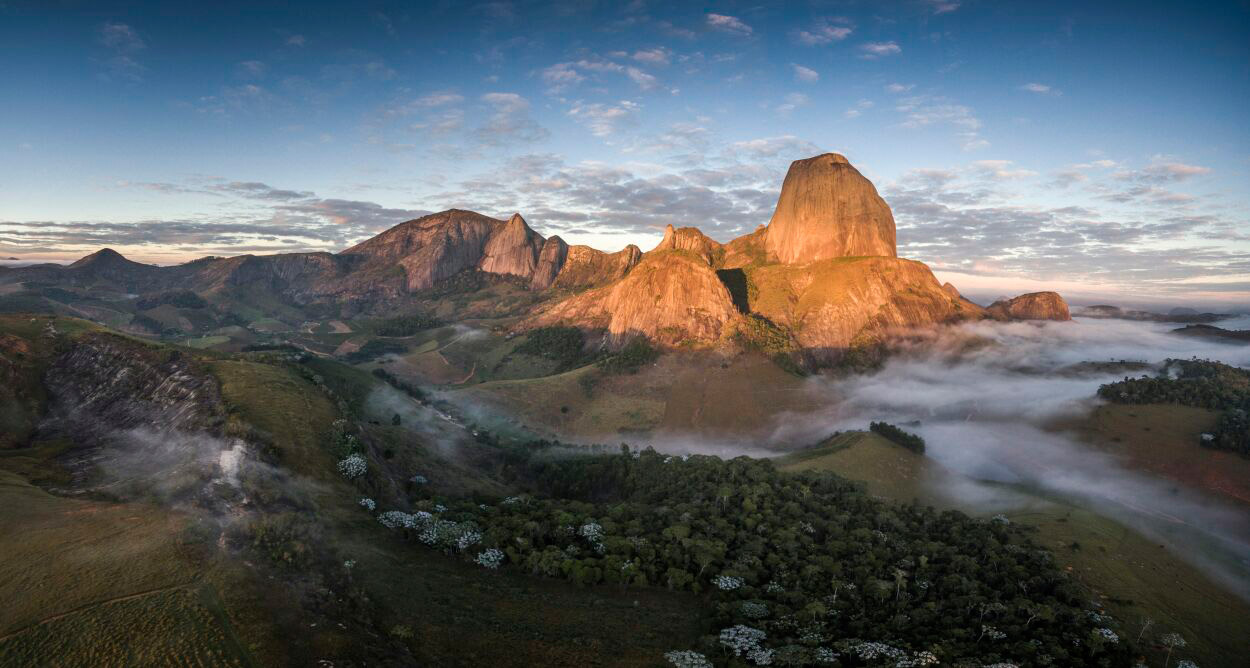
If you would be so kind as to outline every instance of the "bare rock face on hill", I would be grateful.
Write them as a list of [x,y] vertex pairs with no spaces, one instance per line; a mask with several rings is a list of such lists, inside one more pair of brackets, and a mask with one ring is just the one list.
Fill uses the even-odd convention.
[[1026,294],[1007,300],[999,300],[986,309],[990,317],[1000,320],[1044,320],[1067,321],[1071,320],[1069,309],[1066,303],[1058,293],[1047,291]]
[[847,256],[896,256],[896,228],[890,209],[869,180],[864,177],[840,154],[829,153],[792,163],[785,178],[775,211],[767,229],[766,249],[771,257],[784,264],[798,264]]
[[504,226],[493,231],[484,249],[484,254],[478,266],[482,271],[495,274],[516,276],[528,279],[532,277],[538,262],[538,256],[544,244],[542,237],[530,229],[520,214],[513,214]]
[[702,233],[697,227],[687,227],[676,229],[670,224],[666,228],[662,241],[650,252],[654,253],[669,250],[680,250],[692,253],[703,259],[707,264],[713,265],[720,254],[722,246]]
[[552,236],[544,243],[538,257],[538,263],[534,270],[530,285],[531,289],[539,291],[544,290],[552,285],[564,265],[567,258],[569,247],[559,236]]
[[739,317],[728,291],[713,269],[691,255],[672,251],[661,251],[647,254],[624,278],[609,285],[590,290],[554,304],[531,321],[532,326],[566,324],[606,330],[610,344],[620,346],[639,334],[663,345],[676,345],[686,341],[715,341],[728,332],[727,328]]
[[640,261],[643,254],[637,246],[630,244],[620,251],[613,253],[606,253],[584,245],[575,245],[568,248],[564,264],[554,280],[554,287],[573,290],[604,285],[619,280],[628,274]]
[[833,361],[850,346],[878,341],[894,329],[916,327],[984,317],[984,311],[973,303],[950,295],[923,263],[893,257],[856,257],[821,261],[802,266],[772,265],[756,269],[750,275],[757,292],[750,302],[751,310],[790,330],[800,346],[812,360],[821,363]]
[[402,269],[406,278],[405,289],[410,292],[431,288],[437,283],[468,269],[476,268],[488,273],[514,276],[529,280],[534,275],[545,240],[530,228],[519,214],[515,214],[506,222],[472,212],[453,209],[403,223],[343,252],[344,256],[357,258],[361,265],[353,268],[353,273],[376,276],[397,265]]

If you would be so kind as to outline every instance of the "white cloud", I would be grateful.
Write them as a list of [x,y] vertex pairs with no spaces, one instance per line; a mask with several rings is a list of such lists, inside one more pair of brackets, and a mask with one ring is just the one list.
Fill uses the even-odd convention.
[[600,137],[607,137],[613,135],[621,124],[633,122],[635,115],[641,109],[639,104],[627,100],[623,100],[614,105],[597,103],[587,104],[577,103],[569,110],[568,115],[587,127],[593,135]]
[[835,25],[839,23],[846,23],[845,19],[823,19],[809,30],[799,30],[794,33],[795,40],[801,44],[809,46],[815,46],[826,45],[836,41],[840,41],[852,34],[853,29],[846,25]]
[[956,10],[961,6],[961,2],[954,0],[927,0],[927,4],[933,9],[934,14],[942,14],[952,12]]
[[910,91],[914,88],[914,84],[908,84],[906,85],[898,83],[891,83],[885,87],[885,90],[892,93],[902,93]]
[[415,106],[427,108],[443,106],[463,102],[464,97],[456,93],[447,91],[437,91],[419,98],[414,101]]
[[866,59],[875,59],[900,53],[902,49],[896,42],[892,41],[886,42],[870,42],[860,45],[861,58]]
[[298,34],[289,36],[284,42],[288,46],[301,47],[306,44],[306,40],[305,36]]
[[792,135],[781,136],[741,141],[731,143],[727,149],[727,153],[735,157],[754,159],[758,160],[777,157],[806,156],[818,154],[821,150],[817,145]]
[[784,99],[783,103],[774,108],[776,112],[782,115],[787,115],[800,106],[805,105],[809,100],[808,96],[798,92],[788,94]]
[[1049,85],[1034,82],[1025,84],[1019,87],[1021,90],[1041,95],[1060,95],[1061,92]]
[[236,68],[240,77],[250,79],[259,79],[264,77],[267,72],[267,67],[264,62],[254,60],[240,62]]
[[492,108],[493,112],[486,123],[475,131],[475,135],[482,143],[497,146],[517,142],[526,142],[544,140],[550,135],[549,131],[542,127],[529,116],[530,102],[517,93],[492,92],[482,95],[480,99]]
[[861,99],[855,107],[846,110],[843,114],[844,118],[853,119],[862,115],[863,111],[875,106],[871,100]]
[[626,74],[632,81],[645,90],[653,88],[657,82],[657,78],[635,67],[628,67],[625,71]]
[[820,76],[818,72],[812,69],[796,64],[792,64],[792,66],[796,80],[804,82],[815,82],[819,80]]
[[1036,176],[1037,172],[1021,169],[1011,169],[1013,162],[1009,160],[979,160],[972,163],[973,170],[983,177],[998,181],[1022,179]]
[[121,53],[131,53],[144,49],[146,45],[135,30],[127,24],[110,22],[106,22],[99,28],[99,41],[105,47]]
[[585,77],[577,71],[573,63],[565,62],[552,65],[542,70],[540,76],[547,85],[549,92],[558,92],[583,81]]
[[666,66],[670,63],[672,52],[664,47],[657,47],[657,48],[645,50],[638,50],[632,55],[633,59],[639,62],[651,65],[662,66]]
[[708,13],[706,20],[707,24],[711,29],[736,35],[746,37],[750,36],[753,32],[753,28],[736,17],[712,13]]

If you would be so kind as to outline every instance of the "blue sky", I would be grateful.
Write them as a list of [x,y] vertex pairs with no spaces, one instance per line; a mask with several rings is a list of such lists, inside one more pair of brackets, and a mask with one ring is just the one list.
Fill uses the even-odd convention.
[[1047,286],[1073,294],[1143,301],[1162,296],[1250,303],[1250,5],[1237,3],[1021,3],[966,0],[911,0],[903,2],[675,3],[648,2],[327,4],[203,3],[0,3],[0,256],[61,261],[107,245],[140,260],[169,263],[206,255],[340,249],[405,219],[455,206],[502,217],[518,210],[538,231],[613,251],[627,243],[653,246],[666,224],[695,225],[724,242],[767,222],[788,162],[827,150],[842,152],[874,182],[896,212],[901,255],[922,260],[966,290],[1008,291]]

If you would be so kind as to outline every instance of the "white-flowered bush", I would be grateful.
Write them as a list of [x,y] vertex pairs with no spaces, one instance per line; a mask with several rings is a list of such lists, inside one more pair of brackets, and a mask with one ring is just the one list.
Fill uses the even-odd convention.
[[840,655],[839,653],[829,648],[823,647],[817,647],[814,652],[814,661],[819,664],[831,664],[837,661],[837,659]]
[[592,522],[590,523],[584,524],[579,528],[578,533],[592,543],[597,543],[603,538],[603,531],[602,526],[597,523]]
[[914,668],[926,666],[934,666],[940,663],[936,655],[928,651],[915,652],[909,657],[900,660],[895,664],[896,668]]
[[1198,668],[1197,664],[1191,660],[1185,659],[1180,661],[1176,664],[1176,668]]
[[353,453],[338,462],[338,469],[341,475],[348,479],[353,479],[364,475],[367,471],[367,460],[361,455],[357,453]]
[[771,665],[773,662],[774,650],[769,648],[758,647],[747,652],[747,658],[756,665],[763,666]]
[[1095,630],[1095,634],[1100,638],[1106,642],[1114,644],[1119,642],[1119,636],[1113,630],[1103,627],[1105,628],[1099,628]]
[[1007,637],[1005,633],[992,626],[982,625],[982,635],[993,640],[1001,640]]
[[521,503],[523,499],[517,496],[511,496],[504,499],[501,503],[504,505],[511,505]]
[[489,548],[479,553],[475,559],[475,563],[489,569],[497,569],[503,562],[505,555],[503,551],[495,548]]
[[785,592],[785,588],[780,584],[774,581],[770,581],[764,588],[767,593],[774,594],[779,594]]
[[415,484],[427,484],[428,480],[424,475],[416,474],[411,476],[409,480]]
[[735,625],[735,626],[720,630],[719,639],[720,644],[734,652],[735,656],[740,656],[760,647],[760,643],[767,637],[764,631],[743,625]]
[[708,660],[706,656],[698,652],[687,650],[667,652],[664,656],[669,663],[676,668],[713,668],[712,662]]
[[368,497],[364,497],[359,500],[359,505],[363,507],[372,512],[376,509],[376,504],[374,500]]
[[850,647],[849,651],[853,653],[858,657],[865,660],[883,659],[901,660],[907,658],[907,653],[903,650],[884,643],[876,642],[861,642]]
[[727,591],[732,591],[741,587],[744,583],[743,579],[739,577],[726,575],[718,575],[713,578],[713,582],[720,590]]
[[345,569],[350,570],[356,565],[356,560],[344,560],[343,565]]

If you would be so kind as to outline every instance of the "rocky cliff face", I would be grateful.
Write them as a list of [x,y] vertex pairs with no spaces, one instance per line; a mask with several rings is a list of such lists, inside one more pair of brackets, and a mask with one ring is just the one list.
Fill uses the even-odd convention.
[[528,279],[532,278],[538,262],[538,256],[544,244],[544,239],[530,228],[519,214],[514,214],[507,223],[492,232],[484,248],[483,256],[478,265],[479,269],[485,272],[502,275],[510,275]]
[[841,155],[830,153],[792,163],[783,184],[775,212],[767,228],[766,249],[771,257],[784,264],[798,264],[847,256],[896,256],[896,237],[895,224],[889,208],[870,181],[864,177]]
[[640,261],[643,254],[637,246],[630,244],[620,251],[613,253],[606,253],[584,245],[575,245],[568,248],[564,265],[558,273],[554,283],[554,287],[573,290],[604,285],[619,280],[628,274]]
[[43,381],[53,399],[53,412],[66,415],[76,422],[98,422],[112,429],[147,427],[188,431],[218,429],[225,415],[216,381],[207,374],[196,370],[188,359],[175,351],[150,349],[142,344],[109,334],[91,334],[76,341],[50,365]]
[[749,277],[757,292],[750,302],[751,310],[789,329],[810,358],[820,363],[833,361],[850,346],[880,340],[894,330],[984,317],[984,310],[947,293],[925,264],[909,260],[886,257],[858,257],[825,260],[800,266],[770,265],[753,270]]
[[716,263],[717,259],[723,254],[721,244],[705,236],[701,231],[694,227],[676,229],[671,225],[667,225],[662,241],[650,252],[654,253],[669,250],[682,250],[692,253],[701,258],[710,266]]
[[570,324],[588,328],[604,328],[611,345],[619,345],[640,334],[662,345],[676,345],[686,341],[717,341],[739,317],[728,291],[712,269],[693,253],[671,250],[647,253],[638,265],[621,279],[610,285],[590,290],[555,304],[537,316],[529,325]]
[[986,309],[990,317],[1001,320],[1044,320],[1067,321],[1071,320],[1069,309],[1066,303],[1058,293],[1046,291],[1026,294],[1007,300],[999,300]]
[[545,241],[539,253],[537,265],[534,270],[530,285],[531,290],[541,291],[546,289],[554,283],[561,270],[564,266],[568,255],[569,247],[559,236],[552,236]]

